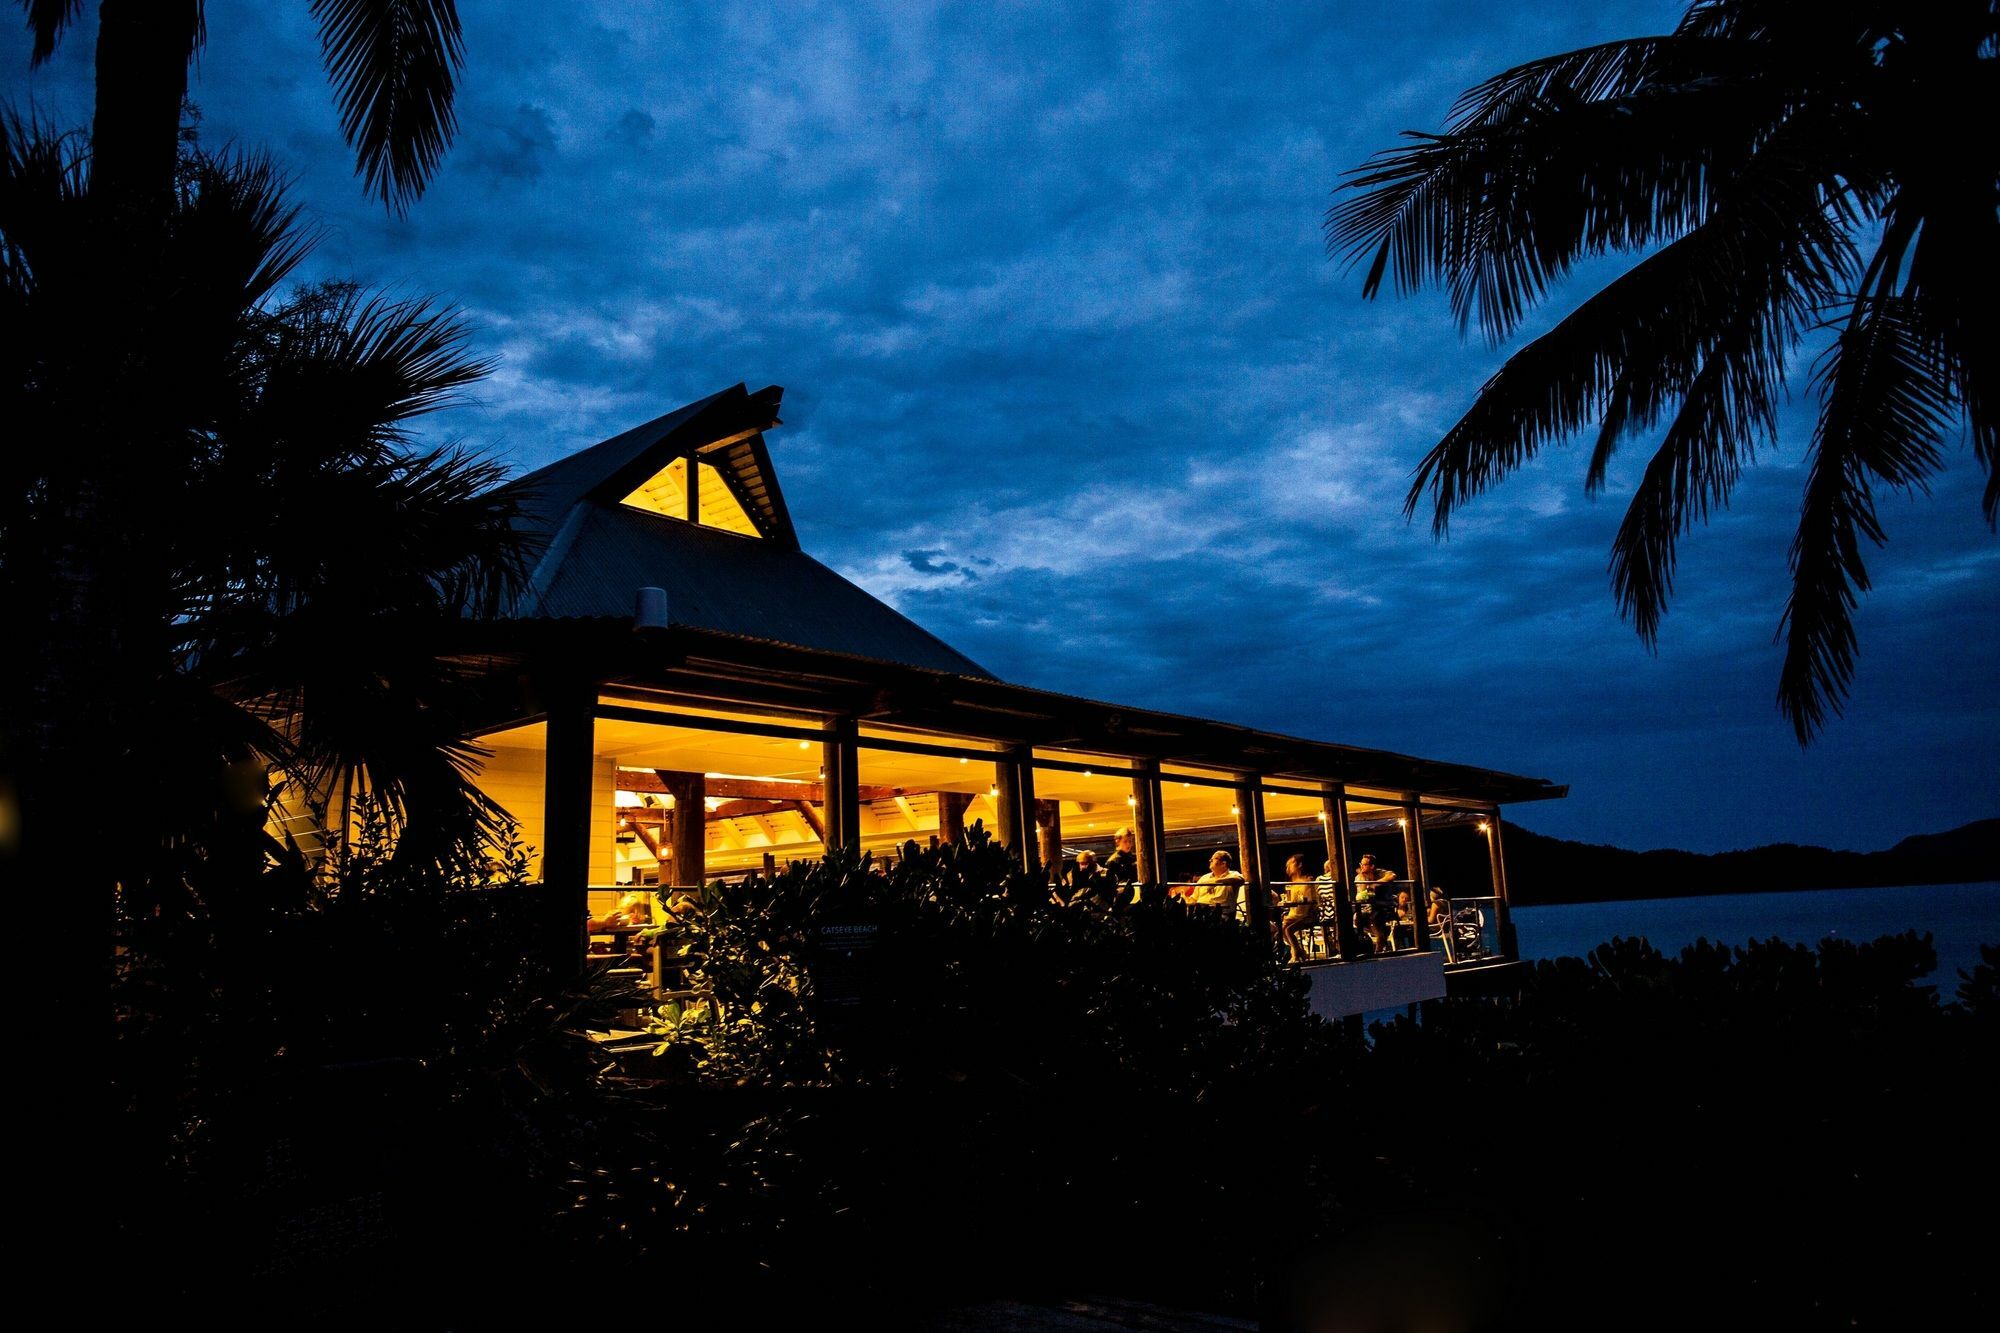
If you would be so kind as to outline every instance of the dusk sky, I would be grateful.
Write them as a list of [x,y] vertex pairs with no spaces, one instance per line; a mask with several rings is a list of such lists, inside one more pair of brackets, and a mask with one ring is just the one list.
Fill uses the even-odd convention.
[[[1463,512],[1442,545],[1400,515],[1410,471],[1509,351],[1460,337],[1440,297],[1362,301],[1359,277],[1325,261],[1319,226],[1338,176],[1406,128],[1437,129],[1457,92],[1507,64],[1673,24],[1682,6],[1664,3],[1089,5],[468,4],[459,137],[431,191],[401,220],[365,200],[340,136],[307,4],[208,0],[208,45],[193,79],[206,145],[270,149],[325,235],[308,271],[459,303],[498,370],[468,401],[427,426],[528,470],[734,382],[784,385],[784,425],[769,443],[805,548],[1006,679],[1056,690],[1541,776],[1572,785],[1569,800],[1514,810],[1528,828],[1592,841],[1711,850],[1789,839],[1864,850],[2000,812],[2000,545],[1979,516],[1980,468],[1959,443],[1929,496],[1878,496],[1889,537],[1858,619],[1862,655],[1849,714],[1804,753],[1775,706],[1778,624],[1813,406],[1801,357],[1779,447],[1743,476],[1731,508],[1684,541],[1676,597],[1654,655],[1617,616],[1605,575],[1607,549],[1650,441],[1629,442],[1604,496],[1582,494],[1587,447],[1554,451]],[[64,127],[88,125],[94,4],[47,67],[30,74],[19,10],[0,45],[7,103]],[[1559,293],[1530,334],[1615,270],[1599,266]]]

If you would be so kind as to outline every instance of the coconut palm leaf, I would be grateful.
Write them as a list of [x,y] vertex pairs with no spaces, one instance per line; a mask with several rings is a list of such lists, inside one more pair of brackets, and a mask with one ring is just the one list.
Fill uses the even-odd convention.
[[38,67],[50,58],[63,29],[73,22],[82,9],[82,0],[20,0],[27,15],[27,24],[34,37],[30,63]]
[[[526,558],[497,465],[460,448],[416,447],[410,427],[483,372],[454,313],[423,302],[381,300],[339,283],[277,294],[312,242],[268,161],[190,153],[142,291],[122,306],[137,357],[106,362],[100,328],[104,268],[88,224],[94,207],[78,146],[7,123],[0,153],[0,291],[10,370],[0,404],[32,448],[7,448],[10,506],[0,518],[0,579],[40,597],[64,542],[103,542],[123,558],[114,697],[122,719],[101,762],[131,761],[171,791],[128,828],[133,881],[166,885],[207,851],[261,857],[231,794],[237,769],[258,758],[314,794],[342,774],[363,774],[401,834],[398,855],[447,861],[495,832],[501,813],[471,784],[470,686],[453,663],[453,634],[466,613],[490,614],[524,582]],[[81,419],[116,426],[88,450],[46,447]],[[76,476],[95,479],[97,503],[86,516],[61,498]]]
[[422,193],[456,131],[454,103],[456,76],[463,57],[462,32],[454,0],[314,0],[311,10],[318,21],[327,72],[336,93],[344,135],[355,149],[357,165],[367,188],[392,209],[401,210]]
[[[1580,258],[1623,251],[1641,255],[1632,267],[1511,357],[1416,469],[1405,512],[1427,501],[1440,539],[1457,508],[1551,444],[1597,423],[1584,489],[1600,491],[1622,442],[1665,425],[1612,545],[1609,575],[1621,611],[1651,643],[1672,592],[1677,537],[1726,503],[1739,472],[1773,438],[1791,352],[1825,328],[1840,330],[1836,351],[1813,381],[1822,408],[1782,632],[1790,645],[1778,698],[1803,743],[1836,711],[1851,679],[1853,602],[1866,583],[1859,538],[1877,539],[1870,484],[1916,485],[1936,466],[1938,441],[1961,414],[1987,482],[1982,504],[1989,527],[2000,521],[2000,385],[1994,365],[2000,322],[2000,155],[1988,136],[1965,136],[2000,94],[2000,2],[1965,0],[1914,7],[1875,0],[1701,0],[1670,34],[1615,42],[1517,66],[1467,91],[1437,134],[1420,133],[1350,172],[1326,221],[1329,256],[1365,270],[1363,294],[1443,286],[1462,331],[1476,323],[1490,340],[1505,339]],[[1865,264],[1859,242],[1880,230]]]
[[1839,711],[1851,684],[1856,646],[1851,614],[1869,585],[1862,541],[1880,545],[1884,538],[1871,493],[1874,480],[1902,488],[1921,487],[1943,461],[1938,442],[1959,417],[1948,370],[1915,302],[1905,296],[1867,300],[1818,367],[1815,378],[1822,404],[1798,531],[1791,546],[1792,585],[1780,631],[1787,649],[1779,686],[1780,700],[1803,744]]

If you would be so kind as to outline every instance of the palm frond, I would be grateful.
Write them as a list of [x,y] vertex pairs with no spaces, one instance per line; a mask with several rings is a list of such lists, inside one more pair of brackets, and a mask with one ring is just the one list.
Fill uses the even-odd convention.
[[273,159],[264,153],[213,155],[197,151],[185,154],[177,189],[179,199],[169,222],[174,234],[173,251],[186,297],[198,296],[221,307],[231,319],[263,300],[289,276],[317,244],[318,232],[300,224],[300,207],[288,199],[289,181]]
[[1792,587],[1778,632],[1787,644],[1777,699],[1803,746],[1842,708],[1852,679],[1856,642],[1851,618],[1859,597],[1870,585],[1861,543],[1884,540],[1872,497],[1875,480],[1902,487],[1921,486],[1941,462],[1938,441],[1958,417],[1946,366],[1939,359],[1933,334],[1907,296],[1863,301],[1815,372],[1815,384],[1822,397],[1799,526],[1790,551]]
[[1829,208],[1823,197],[1824,160],[1808,146],[1819,138],[1812,126],[1796,123],[1768,143],[1755,168],[1736,177],[1703,224],[1632,267],[1515,355],[1483,385],[1472,406],[1418,465],[1404,507],[1411,516],[1429,492],[1434,535],[1444,536],[1454,510],[1541,451],[1601,417],[1603,423],[1587,476],[1591,489],[1600,485],[1619,437],[1652,427],[1694,385],[1711,351],[1769,307],[1776,307],[1768,339],[1781,340],[1795,335],[1816,305],[1830,298],[1856,266],[1838,205]]
[[62,32],[81,12],[83,0],[20,0],[27,15],[27,24],[34,38],[31,56],[31,67],[39,67],[51,57]]
[[1924,309],[1926,326],[1933,329],[1956,396],[1964,407],[1974,456],[1986,474],[1981,510],[1990,529],[2000,522],[2000,267],[1993,259],[2000,251],[2000,179],[1981,179],[1979,173],[1968,172],[1950,178],[1947,198],[1932,198],[1911,244],[1905,292]]
[[1765,78],[1745,54],[1724,44],[1696,43],[1700,54],[1674,48],[1675,39],[1647,39],[1626,49],[1600,48],[1513,71],[1470,93],[1443,135],[1411,134],[1407,144],[1375,156],[1345,179],[1343,189],[1360,193],[1328,211],[1325,227],[1329,255],[1351,267],[1369,259],[1363,296],[1374,297],[1386,275],[1402,293],[1436,282],[1445,287],[1462,330],[1476,321],[1491,342],[1507,337],[1556,280],[1584,255],[1645,248],[1684,233],[1709,212],[1712,194],[1744,165],[1793,104],[1786,85]]
[[[1618,606],[1647,644],[1654,642],[1673,587],[1678,537],[1726,504],[1735,481],[1760,444],[1777,438],[1777,404],[1783,391],[1788,352],[1857,264],[1837,211],[1826,210],[1813,195],[1816,162],[1805,161],[1787,183],[1781,171],[1773,189],[1728,197],[1717,219],[1720,257],[1736,271],[1728,319],[1706,329],[1700,369],[1688,380],[1672,423],[1642,475],[1613,544],[1609,571]],[[1629,366],[1614,389],[1586,482],[1587,490],[1601,487],[1615,442],[1614,429],[1629,430],[1635,418],[1649,419],[1663,407],[1650,366]],[[1775,139],[1760,157],[1760,170],[1779,166],[1786,149]]]
[[354,150],[367,189],[393,210],[402,211],[423,192],[457,129],[453,98],[463,53],[462,31],[454,0],[314,0],[312,11],[318,22],[327,71],[339,104],[343,133]]
[[1644,641],[1653,643],[1673,587],[1677,540],[1696,520],[1706,520],[1711,509],[1724,506],[1742,467],[1762,441],[1776,437],[1776,395],[1783,380],[1784,340],[1773,336],[1763,310],[1745,310],[1743,321],[1709,349],[1705,362],[1687,390],[1673,422],[1642,475],[1613,543],[1610,571],[1616,602]]
[[250,428],[270,440],[286,440],[300,458],[315,462],[342,455],[356,463],[378,457],[384,448],[404,441],[403,425],[411,419],[444,406],[487,372],[490,363],[467,354],[469,333],[456,312],[424,301],[369,299],[348,285],[310,289],[276,316],[269,345],[260,352],[261,389]]
[[82,214],[87,190],[88,143],[80,134],[59,133],[43,123],[8,113],[0,116],[0,274],[10,289],[23,291],[34,282],[36,256],[80,245],[84,231]]
[[1515,117],[1525,106],[1559,93],[1591,101],[1617,98],[1638,91],[1654,79],[1667,59],[1677,52],[1671,36],[1651,36],[1608,42],[1526,62],[1506,70],[1469,89],[1458,98],[1446,119],[1447,131],[1454,132],[1498,124]]

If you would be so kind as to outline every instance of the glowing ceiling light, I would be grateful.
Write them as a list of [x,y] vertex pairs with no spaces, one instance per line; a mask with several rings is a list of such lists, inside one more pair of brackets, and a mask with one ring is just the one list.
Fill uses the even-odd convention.
[[800,740],[797,747],[801,750],[806,750],[810,748],[810,742],[806,740]]

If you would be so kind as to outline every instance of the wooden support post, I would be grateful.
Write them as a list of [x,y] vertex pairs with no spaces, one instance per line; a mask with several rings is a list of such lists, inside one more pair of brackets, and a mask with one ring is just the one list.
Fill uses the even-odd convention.
[[1244,889],[1247,921],[1254,930],[1267,930],[1270,920],[1270,908],[1265,861],[1265,833],[1261,792],[1254,782],[1238,783],[1235,789],[1236,818],[1240,868],[1247,882]]
[[762,855],[762,870],[764,877],[769,878],[774,876],[776,872],[776,861],[775,856],[772,852],[766,851]]
[[1160,802],[1160,786],[1157,762],[1141,760],[1133,778],[1132,826],[1134,833],[1134,850],[1137,863],[1137,881],[1142,884],[1158,884],[1164,881],[1164,849],[1161,837]]
[[995,763],[996,817],[998,826],[992,833],[1028,871],[1033,872],[1040,863],[1035,807],[1032,755],[1030,747],[1014,746],[1002,750]]
[[972,799],[971,793],[939,791],[937,795],[939,828],[936,841],[947,843],[958,843],[964,839],[964,814]]
[[1499,809],[1496,805],[1488,815],[1488,840],[1493,892],[1497,900],[1496,907],[1497,922],[1502,954],[1509,959],[1518,958],[1518,950],[1511,918],[1511,900],[1506,876],[1502,829],[1503,823]]
[[594,683],[569,683],[549,691],[546,734],[542,872],[551,915],[548,962],[558,976],[572,975],[582,970],[588,948],[587,925],[594,752]]
[[1406,801],[1402,807],[1399,821],[1404,845],[1406,871],[1404,876],[1420,888],[1423,880],[1422,850],[1420,820],[1420,810],[1414,801]]
[[1328,854],[1334,868],[1335,932],[1337,950],[1342,960],[1352,960],[1362,956],[1355,930],[1352,885],[1351,881],[1352,869],[1347,833],[1347,810],[1344,786],[1329,783],[1323,786],[1322,805],[1326,828]]
[[823,745],[826,827],[825,843],[829,851],[836,847],[853,849],[860,847],[858,763],[858,726],[852,718],[839,718],[826,725],[827,738]]
[[1022,851],[1020,836],[1021,821],[1019,780],[1012,750],[1004,750],[994,764],[994,797],[996,826],[989,831],[995,840],[1019,857]]
[[664,870],[667,858],[660,843],[645,825],[628,816],[620,818],[621,825],[633,832],[639,842]]
[[1036,800],[1033,805],[1038,856],[1052,883],[1060,879],[1063,861],[1060,802],[1053,800]]
[[663,868],[663,882],[674,886],[700,887],[705,884],[706,829],[705,782],[703,773],[659,770],[659,774],[673,805],[666,850],[668,855]]
[[687,521],[693,524],[700,524],[699,489],[699,464],[697,458],[691,454],[686,457],[686,471],[685,476]]
[[1417,794],[1411,792],[1404,807],[1404,832],[1406,857],[1411,888],[1413,946],[1420,951],[1429,948],[1429,934],[1426,924],[1426,905],[1429,883],[1421,821],[1422,812]]
[[1015,846],[1025,868],[1032,876],[1041,868],[1039,831],[1035,814],[1036,808],[1035,783],[1031,748],[1016,747],[1013,765],[1016,792],[1015,805]]

